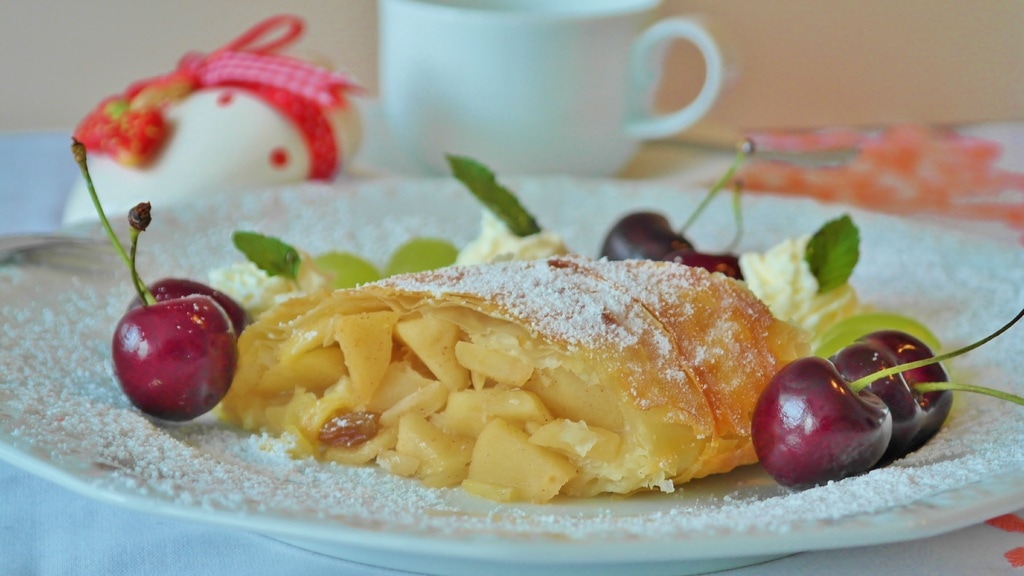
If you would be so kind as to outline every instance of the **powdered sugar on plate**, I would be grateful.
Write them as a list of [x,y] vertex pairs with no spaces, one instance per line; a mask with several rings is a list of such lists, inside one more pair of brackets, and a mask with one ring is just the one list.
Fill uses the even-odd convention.
[[[430,571],[454,574],[465,559],[507,565],[589,566],[611,562],[623,569],[652,562],[684,563],[698,559],[767,555],[918,537],[948,530],[1020,507],[1024,494],[1024,409],[987,398],[960,396],[946,428],[924,448],[886,468],[800,493],[785,492],[755,466],[688,484],[671,494],[555,502],[547,505],[501,505],[476,499],[457,489],[431,489],[371,467],[349,467],[288,458],[287,439],[243,433],[206,418],[184,425],[157,424],[132,409],[111,377],[108,359],[112,327],[132,295],[125,270],[78,276],[34,268],[0,268],[0,456],[77,491],[112,502],[162,514],[259,531],[324,552],[408,570],[413,558],[432,560]],[[230,244],[230,232],[241,229],[275,235],[307,251],[350,250],[382,263],[393,248],[415,235],[446,237],[461,245],[476,236],[480,207],[456,182],[441,180],[387,180],[366,184],[311,185],[239,196],[236,202],[153,209],[154,222],[140,241],[143,277],[186,276],[204,280],[207,271],[242,259]],[[862,299],[882,309],[905,311],[926,322],[950,348],[972,341],[1001,325],[1024,304],[1022,251],[903,220],[799,200],[745,198],[743,249],[763,250],[788,237],[810,232],[841,212],[851,212],[862,233],[862,259],[852,280]],[[610,224],[628,210],[655,209],[682,223],[704,192],[618,182],[554,178],[510,182],[543,226],[563,232],[571,248],[594,257]],[[950,365],[955,378],[1019,393],[1024,392],[1021,334],[1018,328]],[[726,200],[707,211],[690,235],[699,247],[713,251],[730,242],[733,220]]]

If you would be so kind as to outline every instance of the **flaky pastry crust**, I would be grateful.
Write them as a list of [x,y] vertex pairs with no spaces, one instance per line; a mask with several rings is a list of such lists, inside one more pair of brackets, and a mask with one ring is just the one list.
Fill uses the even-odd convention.
[[[542,260],[453,267],[391,278],[354,289],[312,294],[283,303],[263,315],[239,337],[239,368],[230,392],[219,408],[220,417],[247,429],[292,434],[296,440],[295,454],[354,464],[375,462],[393,473],[415,477],[435,487],[461,485],[472,493],[498,500],[546,501],[557,495],[586,496],[657,489],[669,491],[685,481],[756,461],[750,441],[750,418],[759,393],[779,367],[807,352],[803,333],[775,317],[742,283],[712,272],[665,262],[637,261],[613,262],[573,256]],[[357,419],[364,427],[347,429]]]

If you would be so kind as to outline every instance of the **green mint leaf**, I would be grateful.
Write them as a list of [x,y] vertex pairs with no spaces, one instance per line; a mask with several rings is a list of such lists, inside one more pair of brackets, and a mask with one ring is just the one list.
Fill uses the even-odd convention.
[[453,175],[468,188],[471,193],[485,206],[493,212],[508,228],[515,236],[524,237],[540,232],[540,228],[533,216],[523,207],[512,192],[498,183],[494,174],[489,168],[470,158],[452,155],[448,155],[447,159]]
[[851,275],[859,259],[859,230],[847,214],[826,223],[812,236],[806,248],[804,257],[819,285],[818,293],[822,294],[845,284]]
[[232,236],[233,243],[247,258],[271,277],[280,275],[292,280],[296,279],[298,273],[301,257],[297,250],[291,246],[278,239],[255,232],[237,231]]

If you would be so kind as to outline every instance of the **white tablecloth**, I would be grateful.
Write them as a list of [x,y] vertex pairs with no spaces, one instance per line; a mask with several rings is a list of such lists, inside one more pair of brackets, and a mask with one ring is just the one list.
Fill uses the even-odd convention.
[[[184,522],[124,509],[87,498],[0,461],[0,575],[54,575],[77,574],[101,575],[155,574],[196,576],[205,575],[382,575],[399,573],[311,553],[259,535]],[[799,554],[761,565],[722,572],[731,576],[814,574],[861,576],[868,574],[919,574],[942,575],[979,574],[1024,575],[1024,534],[983,523],[940,536],[899,544]],[[79,174],[68,152],[68,134],[0,134],[0,234],[47,231],[58,227],[64,195]],[[658,152],[651,156],[652,168],[659,163]]]

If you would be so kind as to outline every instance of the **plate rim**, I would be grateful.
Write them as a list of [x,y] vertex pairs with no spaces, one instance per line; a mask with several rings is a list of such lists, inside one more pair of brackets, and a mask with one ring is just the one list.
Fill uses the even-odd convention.
[[[449,539],[419,532],[399,532],[371,531],[327,520],[310,523],[309,519],[285,518],[269,514],[209,509],[199,505],[168,502],[159,498],[90,485],[87,479],[18,447],[4,435],[0,435],[0,459],[20,469],[85,497],[129,510],[180,520],[262,534],[302,547],[302,541],[319,543],[318,549],[331,544],[387,551],[398,549],[427,557],[498,562],[515,566],[545,565],[554,560],[581,565],[602,564],[613,560],[635,564],[716,560],[746,557],[771,557],[796,553],[906,542],[952,532],[1016,509],[1024,500],[1024,470],[1014,470],[929,496],[911,504],[890,509],[878,514],[839,518],[825,526],[818,524],[811,530],[797,528],[794,532],[805,538],[798,543],[787,537],[787,545],[779,546],[777,533],[727,535],[731,542],[738,542],[745,548],[739,553],[710,552],[702,546],[723,536],[708,534],[682,541],[668,537],[613,542],[592,536],[554,541],[534,538],[504,539],[492,537]],[[877,518],[881,516],[895,516],[882,527],[865,524],[852,528],[844,523],[855,520]],[[954,505],[938,502],[952,497],[962,500]],[[667,554],[665,543],[678,546]],[[322,530],[327,525],[329,529],[315,536],[309,532]],[[444,552],[438,552],[438,544],[444,544]],[[531,557],[522,556],[529,550]]]

